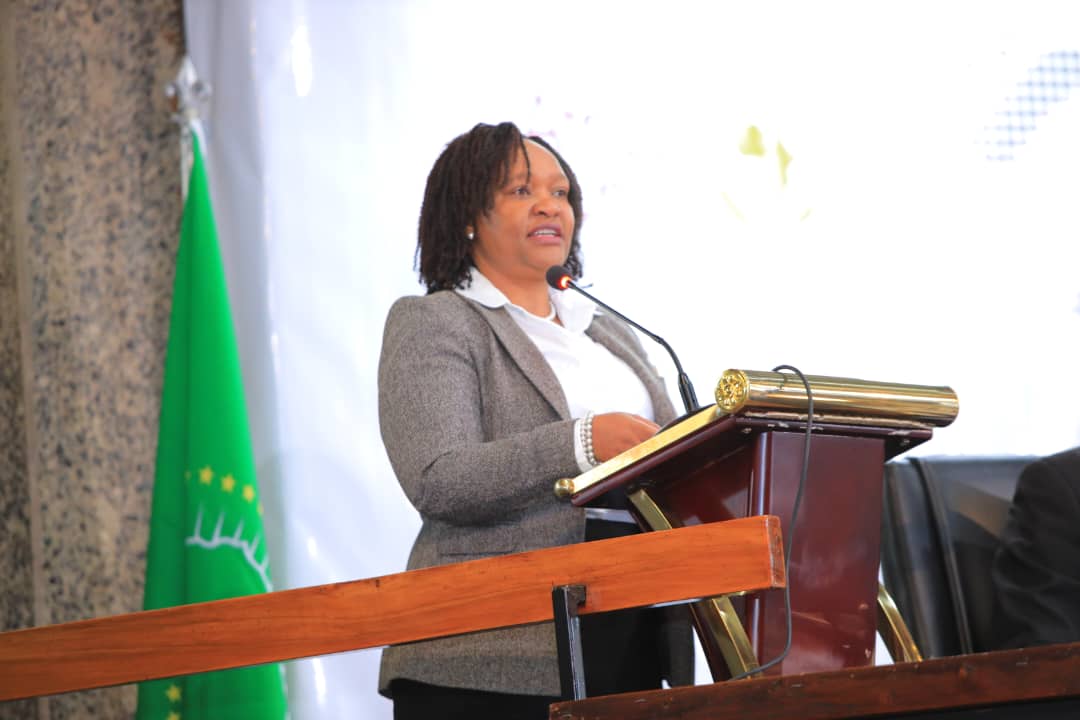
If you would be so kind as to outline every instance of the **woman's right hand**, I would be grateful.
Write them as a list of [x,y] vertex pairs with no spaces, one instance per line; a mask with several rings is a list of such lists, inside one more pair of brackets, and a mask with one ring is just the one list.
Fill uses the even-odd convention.
[[595,415],[592,422],[592,434],[594,455],[601,463],[644,441],[660,430],[657,424],[643,417],[628,413],[616,412]]

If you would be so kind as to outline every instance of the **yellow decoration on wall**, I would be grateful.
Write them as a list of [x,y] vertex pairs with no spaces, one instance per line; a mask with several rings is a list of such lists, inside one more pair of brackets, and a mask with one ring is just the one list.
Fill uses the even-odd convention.
[[733,215],[742,222],[765,222],[804,221],[810,214],[812,209],[805,205],[800,193],[789,187],[789,173],[794,157],[782,142],[765,138],[767,134],[756,123],[746,127],[736,145],[738,155],[730,159],[724,169],[726,189],[721,191],[721,198]]
[[740,142],[739,149],[742,154],[764,157],[766,152],[761,131],[757,126],[751,125],[747,130],[742,141]]

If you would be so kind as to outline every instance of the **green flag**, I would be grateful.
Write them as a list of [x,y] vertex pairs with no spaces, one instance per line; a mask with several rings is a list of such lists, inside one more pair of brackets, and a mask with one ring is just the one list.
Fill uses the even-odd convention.
[[[270,591],[269,563],[262,523],[262,503],[257,487],[239,363],[209,191],[198,139],[193,133],[194,157],[182,220],[166,358],[148,549],[144,609],[153,609]],[[281,720],[287,713],[281,668],[275,664],[141,683],[138,692],[137,720]]]

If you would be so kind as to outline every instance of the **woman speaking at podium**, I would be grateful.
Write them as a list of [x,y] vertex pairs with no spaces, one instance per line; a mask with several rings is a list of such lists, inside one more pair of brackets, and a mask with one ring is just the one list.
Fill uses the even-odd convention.
[[[607,498],[607,507],[586,510],[558,500],[552,492],[556,479],[574,476],[648,438],[675,415],[664,387],[633,332],[584,298],[551,290],[544,279],[549,266],[563,265],[577,278],[582,268],[579,240],[582,212],[581,189],[571,168],[545,140],[524,136],[513,124],[479,125],[450,142],[430,170],[420,215],[417,258],[427,295],[399,299],[390,310],[385,326],[378,377],[380,430],[396,477],[423,521],[407,565],[413,569],[633,533],[622,497]],[[545,718],[560,692],[555,633],[549,622],[390,647],[383,653],[379,691],[393,699],[395,718]],[[691,633],[680,608],[583,616],[582,633],[587,694],[594,695],[660,687],[661,677],[676,685],[692,681]]]

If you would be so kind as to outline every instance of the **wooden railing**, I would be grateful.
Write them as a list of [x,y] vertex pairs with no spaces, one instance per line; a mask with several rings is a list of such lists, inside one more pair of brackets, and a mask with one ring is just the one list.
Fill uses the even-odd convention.
[[553,618],[552,589],[562,585],[586,585],[586,602],[579,611],[583,614],[746,591],[782,587],[785,581],[779,522],[774,516],[761,516],[447,565],[374,578],[0,633],[0,701],[66,692],[401,643],[468,632],[549,620]]

